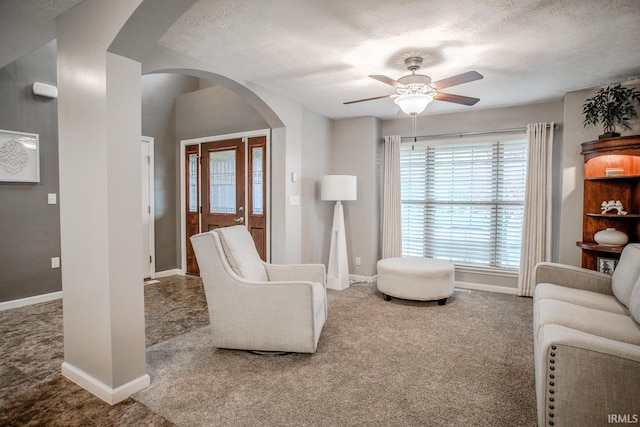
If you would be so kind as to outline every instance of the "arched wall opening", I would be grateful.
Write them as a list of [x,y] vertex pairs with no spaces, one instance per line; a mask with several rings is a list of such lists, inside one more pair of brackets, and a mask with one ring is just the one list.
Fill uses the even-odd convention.
[[[269,146],[267,171],[271,172],[271,124],[267,120],[277,116],[266,106],[266,118],[244,98],[223,84],[229,79],[212,74],[207,75],[189,70],[169,73],[162,71],[142,75],[142,135],[154,138],[154,168],[157,172],[154,178],[154,194],[156,202],[154,207],[155,229],[155,272],[161,276],[185,271],[186,263],[187,238],[184,199],[186,193],[183,152],[185,146],[216,140],[245,136],[266,135]],[[267,220],[271,221],[271,205],[269,202],[266,214]],[[254,97],[254,105],[263,106],[264,102]],[[267,189],[270,203],[271,185]],[[281,121],[277,118],[276,125],[281,125]],[[271,253],[269,242],[267,252]],[[198,186],[200,192],[205,187]]]

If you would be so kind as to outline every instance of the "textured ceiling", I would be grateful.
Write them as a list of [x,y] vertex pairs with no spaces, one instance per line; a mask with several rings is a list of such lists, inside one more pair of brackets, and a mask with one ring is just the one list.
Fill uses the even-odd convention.
[[[407,54],[417,53],[426,57],[421,72],[437,80],[474,69],[484,75],[483,80],[449,88],[445,92],[482,98],[476,106],[468,107],[442,102],[433,102],[423,115],[558,100],[566,92],[620,81],[627,82],[640,77],[640,0],[394,0],[198,0],[159,41],[162,46],[211,64],[213,71],[239,81],[251,82],[294,99],[311,110],[332,118],[372,115],[384,118],[395,117],[398,110],[391,98],[344,106],[342,102],[393,93],[393,88],[367,77],[371,74],[383,74],[396,79],[407,73],[402,61]],[[77,2],[73,0],[2,0],[2,22],[12,21],[4,6],[11,4],[22,11],[27,8],[54,16]]]
[[427,108],[426,114],[529,103],[560,99],[565,92],[640,77],[640,1],[636,0],[446,0],[442,1],[336,0],[233,0],[199,0],[159,41],[164,46],[212,64],[222,74],[253,82],[274,91],[282,92],[317,112],[333,118],[370,115],[388,118],[396,116],[397,108],[391,98],[344,106],[341,102],[393,93],[393,88],[367,77],[371,74],[384,74],[395,79],[407,73],[402,61],[403,55],[413,52],[427,56],[426,63],[420,71],[436,80],[474,69],[484,75],[483,80],[449,88],[445,92],[482,98],[474,108],[436,101]]

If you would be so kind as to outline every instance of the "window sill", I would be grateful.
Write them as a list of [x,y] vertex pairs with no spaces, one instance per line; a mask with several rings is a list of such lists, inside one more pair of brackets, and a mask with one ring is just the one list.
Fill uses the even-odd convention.
[[488,267],[480,267],[461,264],[455,264],[456,271],[463,273],[468,273],[484,275],[504,277],[511,278],[517,278],[519,273],[518,270],[503,269]]

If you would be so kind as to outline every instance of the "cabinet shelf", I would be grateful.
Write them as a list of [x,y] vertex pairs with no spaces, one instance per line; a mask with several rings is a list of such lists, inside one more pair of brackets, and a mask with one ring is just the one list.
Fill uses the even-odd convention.
[[599,252],[609,253],[620,254],[624,248],[624,246],[614,246],[600,245],[594,242],[588,242],[580,241],[575,243],[577,246],[584,250]]
[[[619,259],[624,246],[608,246],[595,243],[594,235],[606,228],[613,228],[626,234],[631,242],[640,241],[640,135],[603,139],[582,143],[582,152],[584,159],[583,208],[581,241],[575,243],[581,250],[582,266],[594,270],[599,268],[598,257]],[[615,210],[602,213],[602,202],[618,199],[628,214],[619,216]],[[605,176],[612,169],[622,170],[621,176]]]
[[640,214],[630,214],[624,215],[608,214],[590,213],[586,213],[587,216],[592,217],[598,218],[615,219],[638,219],[640,218]]
[[589,177],[585,179],[589,181],[608,180],[614,181],[619,180],[636,180],[640,179],[640,175],[629,175],[627,176],[622,176],[600,177]]

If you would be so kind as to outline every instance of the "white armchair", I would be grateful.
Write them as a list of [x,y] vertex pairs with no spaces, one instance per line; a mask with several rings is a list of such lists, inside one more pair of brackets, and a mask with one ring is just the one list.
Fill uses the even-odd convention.
[[245,226],[239,225],[206,232],[191,237],[206,295],[214,347],[260,351],[274,351],[312,353],[316,351],[319,338],[327,315],[325,266],[321,264],[279,265],[265,263],[260,259],[251,236]]

